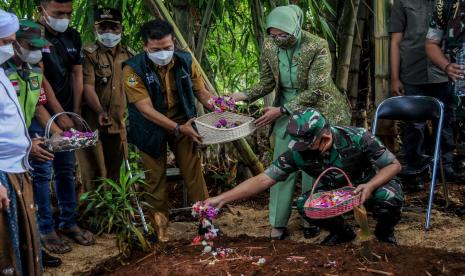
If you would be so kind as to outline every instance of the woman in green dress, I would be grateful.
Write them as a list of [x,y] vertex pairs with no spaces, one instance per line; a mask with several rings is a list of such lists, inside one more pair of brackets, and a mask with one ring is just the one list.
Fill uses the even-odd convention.
[[[327,41],[317,36],[302,30],[304,16],[302,11],[296,4],[274,8],[267,18],[267,32],[269,36],[265,38],[261,59],[260,83],[242,92],[231,95],[237,101],[253,102],[276,90],[276,96],[272,107],[267,107],[263,116],[256,120],[257,128],[273,124],[272,140],[274,145],[273,160],[289,149],[290,136],[286,134],[286,128],[289,117],[294,110],[305,107],[312,107],[318,110],[328,118],[332,124],[343,125],[350,125],[350,107],[346,96],[337,89],[332,80],[331,75],[332,63]],[[272,227],[271,238],[276,239],[284,239],[287,235],[287,226],[291,211],[291,204],[297,175],[293,174],[286,180],[273,186],[270,191],[269,214],[269,220]],[[308,191],[314,181],[307,175],[302,172],[302,193]],[[304,237],[309,238],[319,233],[318,228],[304,225]]]

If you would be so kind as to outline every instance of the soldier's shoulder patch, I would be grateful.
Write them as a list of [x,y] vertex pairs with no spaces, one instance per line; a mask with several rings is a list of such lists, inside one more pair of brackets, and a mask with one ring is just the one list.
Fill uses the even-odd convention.
[[135,87],[137,86],[139,82],[138,81],[138,77],[135,73],[131,73],[127,78],[126,82],[129,87]]
[[85,52],[92,54],[94,52],[98,49],[98,45],[94,43],[89,45],[85,47],[84,48]]

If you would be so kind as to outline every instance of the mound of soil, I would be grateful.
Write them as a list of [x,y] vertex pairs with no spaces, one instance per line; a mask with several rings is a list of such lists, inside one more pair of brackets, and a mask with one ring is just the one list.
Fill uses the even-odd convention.
[[[254,238],[246,236],[240,236],[235,238],[221,237],[214,245],[228,247],[234,249],[234,253],[224,258],[215,259],[209,255],[202,255],[202,246],[192,246],[189,241],[178,241],[158,246],[154,252],[138,260],[134,260],[128,265],[112,272],[111,275],[240,275],[383,275],[465,275],[465,254],[459,253],[452,253],[441,250],[416,247],[392,246],[371,241],[372,250],[380,259],[375,262],[370,262],[360,256],[360,246],[353,244],[331,247],[300,243],[288,240],[282,241],[271,241],[266,238]],[[265,258],[264,264],[258,264],[260,258]]]

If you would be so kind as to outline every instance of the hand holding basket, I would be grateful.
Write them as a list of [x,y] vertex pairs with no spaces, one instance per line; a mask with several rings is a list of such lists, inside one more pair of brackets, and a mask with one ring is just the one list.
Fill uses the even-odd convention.
[[[92,146],[95,146],[98,141],[98,130],[92,132],[89,126],[85,120],[77,114],[72,112],[61,112],[63,113],[58,113],[51,117],[47,123],[45,131],[45,139],[44,143],[49,150],[53,152],[59,152],[70,151],[84,148]],[[72,117],[76,119],[76,120],[84,131],[78,131],[73,129],[65,131],[61,134],[51,135],[51,127],[54,121],[60,116],[65,114],[69,115]]]
[[[310,195],[304,205],[305,212],[308,217],[314,219],[324,219],[336,217],[352,210],[355,206],[359,206],[361,203],[361,194],[354,194],[355,189],[346,173],[341,169],[334,167],[330,167],[321,173],[314,184]],[[314,192],[322,177],[331,170],[337,171],[343,174],[347,181],[348,185],[347,187],[343,187],[335,190],[322,192],[314,194]]]

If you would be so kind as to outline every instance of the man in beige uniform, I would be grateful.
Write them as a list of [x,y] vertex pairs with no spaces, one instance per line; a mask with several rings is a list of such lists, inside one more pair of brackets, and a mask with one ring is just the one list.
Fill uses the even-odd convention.
[[195,98],[199,99],[205,107],[212,96],[206,89],[198,67],[192,61],[192,56],[188,53],[174,49],[173,28],[166,21],[154,20],[143,25],[141,30],[145,52],[140,53],[126,62],[123,71],[123,77],[128,99],[129,126],[128,131],[128,141],[139,148],[146,173],[146,201],[152,206],[151,210],[159,240],[166,242],[169,238],[166,232],[168,213],[168,205],[166,181],[167,143],[174,153],[179,167],[186,184],[190,200],[194,201],[203,200],[209,197],[202,171],[199,155],[195,146],[195,142],[201,142],[201,138],[192,126],[193,119],[196,115]]
[[89,124],[91,128],[99,130],[100,140],[97,146],[81,150],[77,154],[81,169],[82,182],[86,191],[95,190],[97,181],[102,177],[117,180],[119,173],[119,169],[123,160],[127,155],[127,147],[124,114],[126,107],[126,99],[124,91],[122,73],[122,63],[133,56],[129,49],[120,43],[122,31],[121,14],[118,10],[109,8],[101,8],[96,11],[94,32],[97,38],[96,42],[84,48],[83,74],[84,78],[84,95],[86,104],[82,109],[82,115]]

